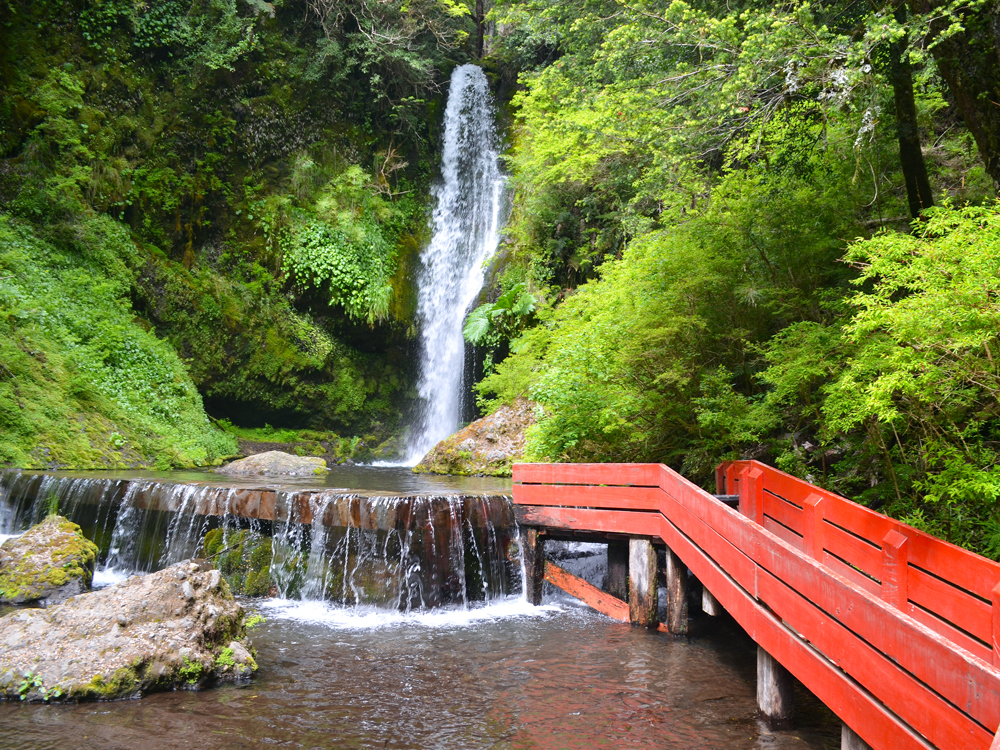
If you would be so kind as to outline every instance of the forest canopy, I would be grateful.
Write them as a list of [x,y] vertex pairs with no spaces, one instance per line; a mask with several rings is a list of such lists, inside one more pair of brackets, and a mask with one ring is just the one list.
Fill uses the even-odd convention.
[[497,363],[477,386],[484,408],[527,395],[538,403],[540,419],[528,438],[531,460],[664,461],[707,485],[719,460],[755,457],[994,557],[1000,554],[1000,425],[997,400],[1000,260],[995,111],[983,102],[997,95],[996,3],[908,3],[524,2],[504,0],[491,11],[501,31],[492,55],[524,66],[512,104],[516,124],[509,161],[518,193],[509,230],[513,260],[500,284],[501,291],[523,283],[540,303],[531,318],[490,350]]

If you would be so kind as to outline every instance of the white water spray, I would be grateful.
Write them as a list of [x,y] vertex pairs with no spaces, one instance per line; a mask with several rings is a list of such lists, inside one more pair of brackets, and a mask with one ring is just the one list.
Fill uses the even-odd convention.
[[437,203],[432,219],[433,237],[421,256],[421,268],[418,280],[418,314],[422,327],[419,389],[422,405],[406,463],[413,465],[437,443],[458,429],[461,416],[464,361],[463,323],[465,314],[482,289],[485,265],[497,250],[504,193],[504,176],[500,173],[493,103],[486,77],[477,65],[463,65],[453,70],[445,116],[441,183],[433,190]]

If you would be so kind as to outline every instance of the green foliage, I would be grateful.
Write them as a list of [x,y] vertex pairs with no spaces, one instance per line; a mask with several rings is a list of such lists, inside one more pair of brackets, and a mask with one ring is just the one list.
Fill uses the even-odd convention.
[[196,685],[201,678],[204,671],[204,668],[200,662],[192,660],[186,654],[183,658],[182,666],[178,670],[178,674],[184,682],[191,686]]
[[199,395],[175,352],[166,344],[135,324],[126,295],[128,274],[125,264],[135,252],[126,232],[108,218],[89,219],[65,248],[38,238],[28,226],[0,214],[0,324],[8,331],[0,340],[0,375],[0,461],[21,466],[65,466],[77,468],[146,464],[186,466],[216,463],[235,451],[235,441],[210,426]]
[[208,531],[204,539],[202,552],[205,556],[212,559],[225,578],[233,594],[255,597],[267,596],[273,584],[270,574],[272,558],[272,542],[270,538],[246,530],[232,531],[221,528]]

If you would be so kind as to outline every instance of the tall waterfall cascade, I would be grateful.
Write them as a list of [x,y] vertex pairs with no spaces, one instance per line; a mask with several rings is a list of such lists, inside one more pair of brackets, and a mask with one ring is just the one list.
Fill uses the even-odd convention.
[[453,70],[444,122],[444,146],[442,160],[442,179],[433,192],[437,204],[432,217],[432,239],[421,255],[421,267],[418,279],[418,316],[421,324],[420,375],[418,384],[421,406],[409,447],[407,464],[416,464],[435,444],[458,429],[461,416],[465,346],[462,330],[466,313],[481,291],[484,281],[484,267],[496,252],[505,203],[505,180],[499,169],[499,140],[494,121],[495,110],[487,78],[477,65],[464,65]]

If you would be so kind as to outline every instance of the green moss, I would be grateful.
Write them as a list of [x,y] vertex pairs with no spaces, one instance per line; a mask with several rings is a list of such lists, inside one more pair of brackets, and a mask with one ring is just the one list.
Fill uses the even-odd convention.
[[270,575],[270,569],[272,557],[272,540],[255,532],[244,530],[227,533],[220,528],[209,531],[204,538],[202,548],[205,556],[213,559],[233,594],[255,597],[266,596],[274,584]]
[[178,676],[189,686],[197,685],[201,679],[204,671],[204,667],[200,662],[191,660],[186,654],[183,658],[183,664],[178,670]]
[[24,550],[16,564],[0,567],[0,598],[10,601],[42,599],[55,588],[60,587],[77,578],[82,579],[84,586],[89,588],[98,551],[97,546],[83,535],[79,526],[60,516],[50,516],[17,539],[16,549]]

